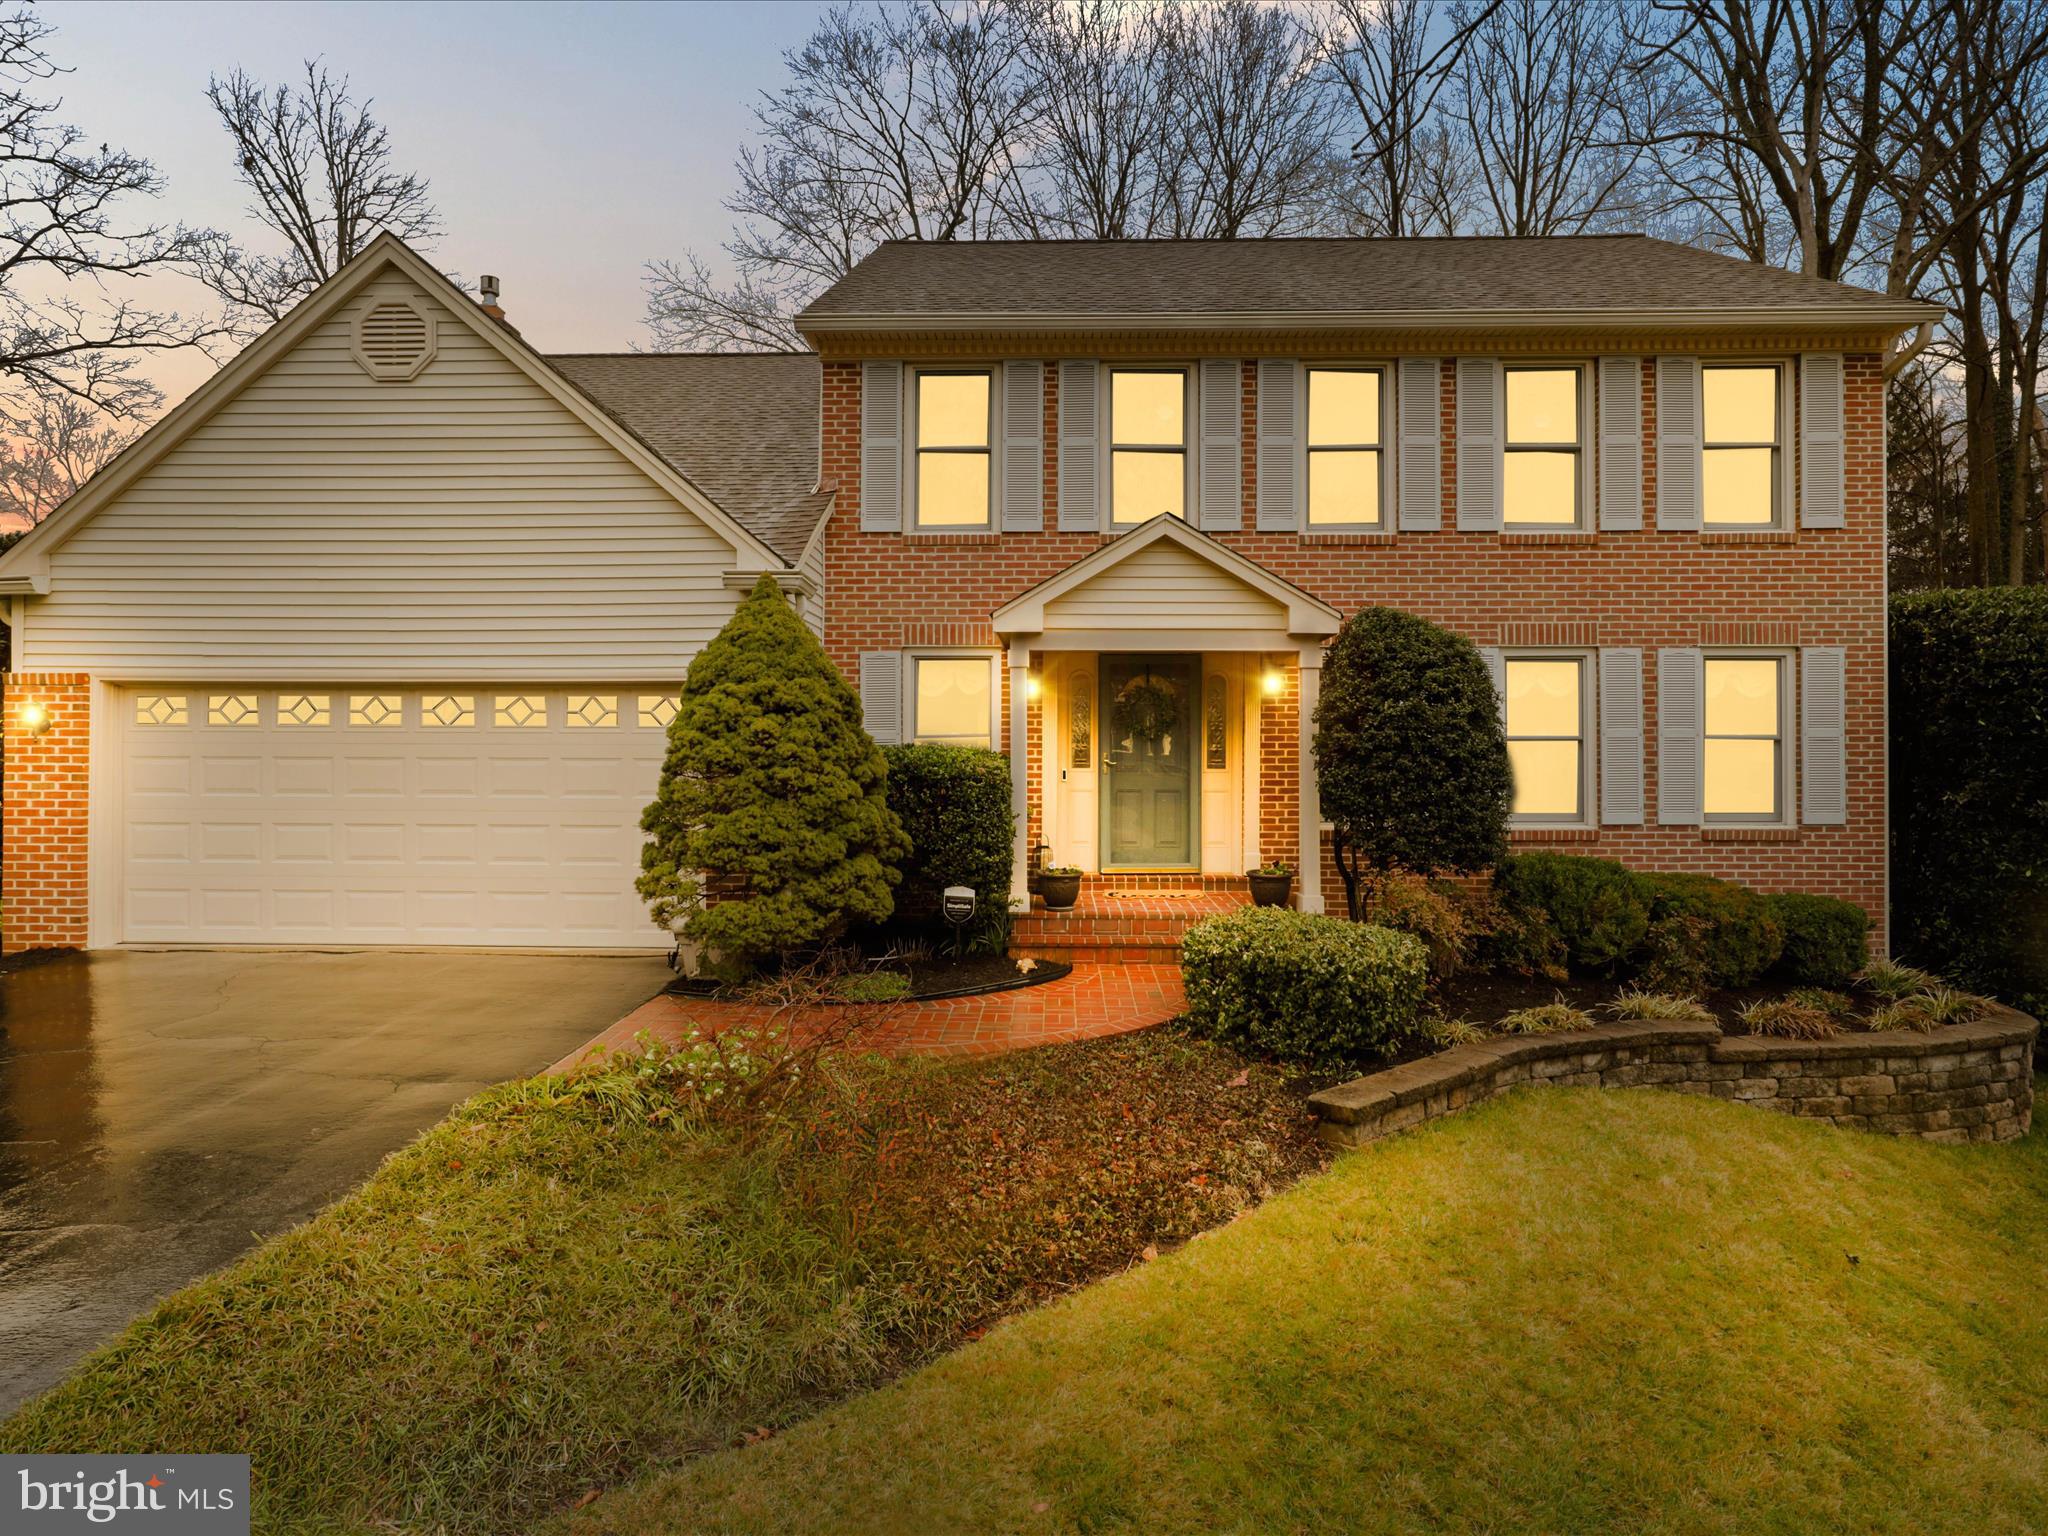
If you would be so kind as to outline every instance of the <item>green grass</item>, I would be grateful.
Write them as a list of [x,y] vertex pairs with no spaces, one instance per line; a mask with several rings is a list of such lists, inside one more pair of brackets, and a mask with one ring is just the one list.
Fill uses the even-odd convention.
[[1360,1152],[1178,1252],[1002,1325],[976,1344],[776,1437],[602,1497],[570,1521],[576,1536],[728,1531],[883,1532],[1747,1532],[2022,1533],[2048,1529],[2048,1136],[2001,1148],[1944,1148],[1885,1139],[1680,1095],[1547,1089],[1522,1093]]
[[545,1079],[487,1091],[389,1160],[357,1193],[222,1272],[175,1295],[0,1428],[0,1452],[162,1450],[251,1453],[257,1531],[521,1530],[582,1491],[727,1446],[888,1378],[1002,1314],[1228,1218],[1322,1159],[1302,1107],[1274,1072],[1173,1032],[1154,1033],[961,1065],[848,1060],[812,1077],[792,1125],[742,1140],[617,1072],[575,1097]]

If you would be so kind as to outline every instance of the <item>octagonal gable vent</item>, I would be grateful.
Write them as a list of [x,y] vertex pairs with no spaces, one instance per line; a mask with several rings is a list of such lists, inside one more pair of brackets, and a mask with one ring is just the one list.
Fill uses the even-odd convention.
[[435,329],[430,317],[412,303],[402,300],[386,300],[373,303],[357,319],[354,351],[359,364],[374,378],[391,382],[415,378],[432,358],[435,350]]

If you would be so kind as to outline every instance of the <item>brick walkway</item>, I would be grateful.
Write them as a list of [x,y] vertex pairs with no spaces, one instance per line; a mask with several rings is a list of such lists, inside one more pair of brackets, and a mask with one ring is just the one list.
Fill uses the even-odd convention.
[[[875,1032],[856,1043],[892,1054],[979,1055],[1121,1034],[1164,1022],[1181,1014],[1184,1002],[1178,966],[1169,964],[1077,965],[1070,976],[1042,985],[977,996],[898,1005]],[[640,1030],[671,1043],[683,1039],[693,1025],[706,1033],[768,1021],[772,1011],[758,1006],[713,1002],[662,993],[550,1068],[566,1072],[598,1047],[629,1050]],[[812,1011],[835,1022],[845,1016],[835,1007]]]

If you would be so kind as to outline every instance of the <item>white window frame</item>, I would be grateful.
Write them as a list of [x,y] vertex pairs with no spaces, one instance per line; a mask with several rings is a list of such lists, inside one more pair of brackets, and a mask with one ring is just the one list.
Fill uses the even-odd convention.
[[[1598,826],[1598,760],[1599,756],[1598,675],[1598,653],[1595,649],[1578,647],[1503,647],[1500,652],[1502,689],[1501,716],[1505,735],[1507,715],[1507,671],[1516,661],[1537,662],[1576,661],[1580,668],[1580,760],[1579,813],[1571,816],[1510,813],[1511,828],[1578,829]],[[1564,738],[1532,737],[1523,739],[1552,740]]]
[[[904,414],[908,427],[905,438],[904,495],[907,511],[905,530],[921,536],[980,535],[996,530],[999,525],[1000,461],[1002,447],[998,434],[1002,413],[1002,370],[999,364],[966,362],[955,364],[906,367]],[[981,524],[924,524],[921,518],[919,460],[922,452],[961,453],[977,451],[969,449],[924,449],[921,445],[921,391],[918,381],[929,375],[944,376],[980,375],[989,379],[989,413],[985,454],[988,464],[988,518]]]
[[[1197,391],[1197,369],[1189,362],[1119,362],[1102,364],[1098,387],[1099,403],[1098,439],[1101,444],[1099,479],[1105,531],[1127,531],[1151,519],[1125,520],[1119,517],[1114,494],[1114,465],[1118,446],[1114,436],[1114,376],[1119,373],[1180,374],[1183,382],[1183,406],[1181,452],[1183,463],[1183,497],[1181,521],[1191,527],[1199,527],[1198,482],[1199,435],[1196,428],[1200,403]],[[1161,445],[1138,445],[1129,451],[1172,451]]]
[[[1796,415],[1793,397],[1796,374],[1788,358],[1744,358],[1702,359],[1699,366],[1699,422],[1700,433],[1699,510],[1701,533],[1773,531],[1789,527],[1789,514],[1794,502],[1792,476],[1796,455],[1793,449]],[[1716,442],[1707,436],[1705,376],[1714,369],[1771,367],[1777,374],[1777,421],[1776,464],[1771,478],[1773,505],[1769,519],[1760,522],[1716,522],[1709,520],[1704,473],[1705,456],[1712,447],[1761,447],[1763,443]]]
[[[1796,825],[1797,750],[1796,746],[1798,670],[1795,651],[1781,647],[1714,647],[1702,649],[1700,688],[1700,814],[1702,827],[1788,827]],[[1707,730],[1706,671],[1714,661],[1772,660],[1779,666],[1778,737],[1779,747],[1776,780],[1777,812],[1767,815],[1709,814],[1705,809],[1708,798],[1706,743],[1713,738]],[[1758,739],[1751,736],[1719,739]]]
[[[1399,420],[1395,409],[1396,369],[1390,360],[1318,361],[1300,363],[1296,369],[1296,419],[1298,423],[1299,532],[1304,536],[1392,532],[1396,524],[1394,465],[1398,447],[1389,439]],[[1368,446],[1363,444],[1325,445],[1319,449],[1309,442],[1310,375],[1316,372],[1375,372],[1379,377],[1379,440],[1374,450],[1379,454],[1380,514],[1378,521],[1311,522],[1311,463],[1314,452]]]
[[[1500,532],[1506,534],[1586,531],[1592,527],[1593,481],[1596,476],[1593,361],[1581,358],[1517,358],[1500,362],[1496,377],[1498,408],[1498,472]],[[1509,445],[1508,374],[1519,371],[1568,371],[1575,372],[1578,381],[1576,388],[1578,435],[1576,444],[1553,443]],[[1553,451],[1569,446],[1577,455],[1573,520],[1565,522],[1514,522],[1508,516],[1506,462],[1510,453],[1524,449]]]
[[[917,667],[923,661],[962,660],[984,661],[990,669],[990,710],[988,743],[991,750],[1001,751],[1002,679],[1002,652],[974,648],[955,648],[908,649],[902,653],[902,705],[904,718],[901,738],[904,743],[918,743],[926,740],[919,730],[918,712]],[[941,741],[936,744],[961,744]]]

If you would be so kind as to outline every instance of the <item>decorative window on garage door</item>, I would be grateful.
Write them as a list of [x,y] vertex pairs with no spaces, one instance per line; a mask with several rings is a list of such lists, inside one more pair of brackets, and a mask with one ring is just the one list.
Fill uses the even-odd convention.
[[278,699],[277,724],[286,727],[325,727],[330,725],[332,719],[330,695],[283,695]]
[[189,717],[187,699],[182,695],[138,695],[136,702],[136,723],[146,726],[182,726],[188,724]]
[[403,724],[403,704],[400,696],[373,694],[351,696],[348,721],[351,727],[397,727]]
[[496,697],[493,718],[495,726],[506,728],[545,728],[548,723],[548,706],[544,696],[505,695]]

